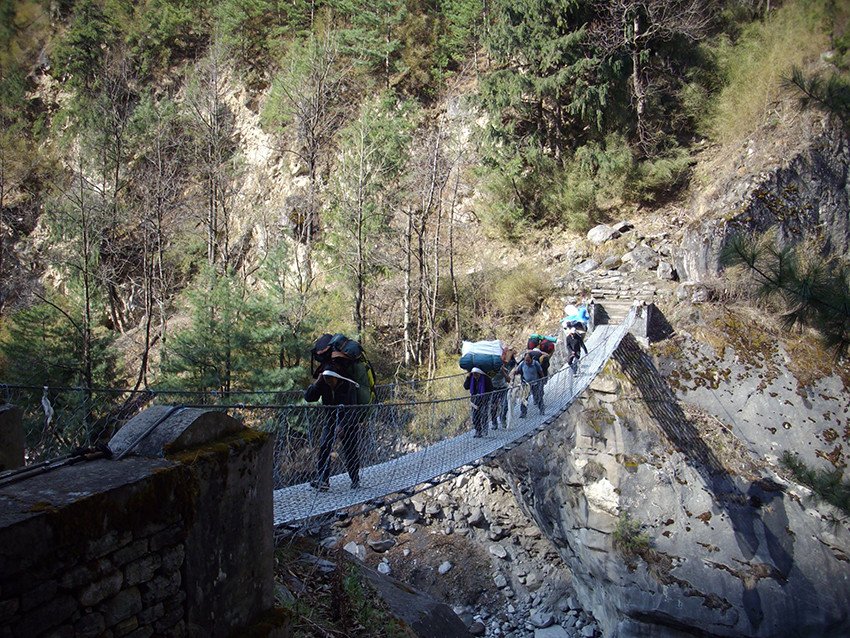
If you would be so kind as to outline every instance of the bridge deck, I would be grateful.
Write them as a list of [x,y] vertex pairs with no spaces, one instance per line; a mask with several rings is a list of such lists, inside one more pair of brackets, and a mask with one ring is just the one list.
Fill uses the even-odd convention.
[[[474,463],[487,456],[509,448],[552,423],[586,389],[614,351],[630,326],[628,320],[617,326],[598,326],[589,337],[586,343],[589,353],[582,358],[577,375],[565,367],[553,373],[550,369],[550,378],[545,387],[546,415],[540,415],[536,407],[530,403],[527,418],[519,419],[512,415],[507,429],[492,430],[483,438],[474,438],[471,431],[452,438],[445,439],[415,452],[361,470],[361,488],[350,490],[347,474],[337,474],[330,479],[331,489],[326,492],[318,492],[305,483],[276,490],[274,494],[274,518],[276,526],[300,521],[384,497],[390,494],[404,491]],[[467,403],[459,402],[466,410]]]

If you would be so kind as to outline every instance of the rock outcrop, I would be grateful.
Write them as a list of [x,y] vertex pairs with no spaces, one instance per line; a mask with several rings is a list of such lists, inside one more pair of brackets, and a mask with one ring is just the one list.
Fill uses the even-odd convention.
[[[698,218],[685,231],[675,266],[685,279],[696,281],[710,280],[720,272],[720,254],[730,237],[741,232],[759,234],[775,227],[780,243],[792,244],[806,238],[816,238],[822,241],[827,254],[843,256],[850,246],[850,144],[845,133],[825,117],[810,114],[794,124],[803,131],[793,142],[784,142],[779,149],[767,143],[760,145],[752,141],[743,148],[735,166],[728,166],[722,171],[727,177],[712,181],[711,186],[698,192],[690,206]],[[773,144],[780,144],[781,136],[774,136]]]
[[[504,457],[503,468],[518,481],[515,491],[519,501],[555,545],[569,567],[580,604],[595,615],[606,637],[641,636],[841,636],[850,633],[850,538],[847,518],[814,498],[809,490],[784,478],[763,454],[771,445],[761,411],[772,390],[764,388],[760,404],[751,393],[713,414],[676,396],[650,355],[628,337],[592,392],[554,427]],[[727,397],[737,396],[745,377],[756,381],[762,369],[745,365],[728,350],[729,379],[719,371],[713,390],[729,382]],[[728,415],[745,413],[754,409],[751,429],[763,425],[759,437]],[[782,410],[825,409],[822,403],[814,408],[802,400]],[[695,382],[697,403],[707,403],[706,388]],[[843,410],[845,399],[833,398],[833,411]],[[803,428],[802,412],[793,418]]]

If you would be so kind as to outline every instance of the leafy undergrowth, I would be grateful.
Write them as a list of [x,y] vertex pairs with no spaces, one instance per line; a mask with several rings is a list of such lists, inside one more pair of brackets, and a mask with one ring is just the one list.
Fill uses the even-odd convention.
[[366,577],[341,549],[329,551],[304,538],[297,538],[277,550],[275,558],[276,603],[292,614],[291,635],[295,638],[409,638],[415,635],[401,621],[395,618],[368,582]]
[[810,488],[821,499],[833,505],[846,514],[850,514],[850,482],[843,480],[843,471],[839,469],[828,471],[810,468],[795,455],[785,450],[781,459],[782,465],[790,471],[796,480]]

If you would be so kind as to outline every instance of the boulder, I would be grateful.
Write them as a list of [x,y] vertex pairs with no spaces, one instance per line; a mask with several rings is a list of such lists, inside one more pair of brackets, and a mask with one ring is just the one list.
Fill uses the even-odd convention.
[[453,568],[453,564],[449,561],[445,561],[439,565],[438,570],[439,575],[443,575],[447,573]]
[[601,268],[608,270],[615,270],[621,266],[622,262],[620,256],[616,255],[612,255],[607,257],[603,260],[601,264]]
[[612,239],[614,239],[620,236],[620,232],[605,224],[600,224],[588,231],[587,235],[587,239],[596,244],[601,244]]
[[599,268],[600,264],[599,262],[593,259],[589,259],[573,267],[573,270],[579,273],[583,274],[587,274]]
[[551,613],[539,611],[530,616],[529,621],[534,627],[541,628],[545,628],[551,626],[554,622],[554,618]]
[[658,279],[663,280],[675,280],[675,272],[672,265],[668,262],[664,261],[659,261],[658,265],[656,269],[656,275]]
[[430,516],[436,516],[442,513],[442,507],[437,503],[429,503],[425,509],[425,513]]
[[616,378],[603,376],[598,376],[590,383],[590,389],[595,392],[610,394],[615,394],[619,393],[621,387],[619,382]]
[[351,541],[342,548],[347,552],[356,558],[361,561],[365,561],[366,554],[365,547],[358,544],[353,541]]
[[637,245],[629,252],[622,256],[622,260],[625,264],[627,262],[632,264],[636,270],[654,270],[658,267],[659,257],[657,253],[650,247],[643,245]]
[[569,633],[562,627],[558,625],[554,625],[547,628],[536,628],[534,634],[534,638],[571,638]]
[[634,228],[634,225],[628,221],[624,220],[612,225],[611,228],[615,231],[619,233],[624,233]]
[[368,539],[367,543],[374,552],[381,553],[385,552],[390,549],[396,544],[396,540],[393,538],[389,538],[385,539],[376,540]]
[[497,525],[493,525],[488,532],[488,538],[491,540],[496,541],[500,540],[505,537],[506,533],[503,527]]
[[391,569],[390,565],[386,562],[382,562],[378,564],[377,569],[378,572],[383,575],[388,575],[391,573]]
[[483,512],[480,508],[475,508],[470,514],[467,521],[470,526],[477,527],[483,527],[486,523],[486,519]]
[[489,545],[489,550],[490,554],[500,559],[504,559],[508,556],[506,549],[501,545],[497,544]]

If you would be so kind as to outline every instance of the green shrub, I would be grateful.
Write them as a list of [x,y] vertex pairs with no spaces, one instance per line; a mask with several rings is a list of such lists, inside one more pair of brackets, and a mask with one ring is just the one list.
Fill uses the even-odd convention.
[[680,148],[674,148],[663,156],[639,163],[636,167],[632,187],[635,199],[646,202],[653,201],[671,193],[684,185],[690,172],[690,168],[693,162],[687,150]]
[[805,1],[797,0],[787,3],[769,14],[764,21],[754,22],[743,30],[739,39],[733,44],[723,40],[716,45],[716,51],[726,79],[726,85],[717,98],[714,106],[711,127],[714,137],[722,141],[734,141],[746,136],[762,124],[781,94],[783,81],[795,65],[803,67],[830,46],[827,31],[828,2],[824,0]]
[[628,514],[624,512],[620,517],[613,533],[613,540],[615,549],[625,556],[638,556],[650,548],[650,540],[648,536],[641,532],[641,525],[638,521],[632,520]]
[[781,457],[781,464],[791,472],[796,480],[812,489],[819,498],[835,506],[846,514],[850,514],[850,482],[843,480],[843,471],[836,469],[831,471],[817,470],[809,467],[794,454],[786,450]]
[[544,299],[551,294],[552,283],[549,277],[539,269],[537,264],[521,266],[512,271],[494,277],[491,296],[490,300],[495,311],[506,316],[516,316],[524,313],[536,311]]
[[639,162],[623,135],[611,134],[602,142],[591,142],[577,149],[571,159],[565,163],[563,171],[556,174],[555,182],[546,200],[547,208],[555,210],[560,221],[569,228],[578,232],[586,231],[590,226],[603,220],[609,210],[614,210],[626,203],[636,201],[653,201],[685,185],[692,161],[687,151],[674,145],[665,154]]

